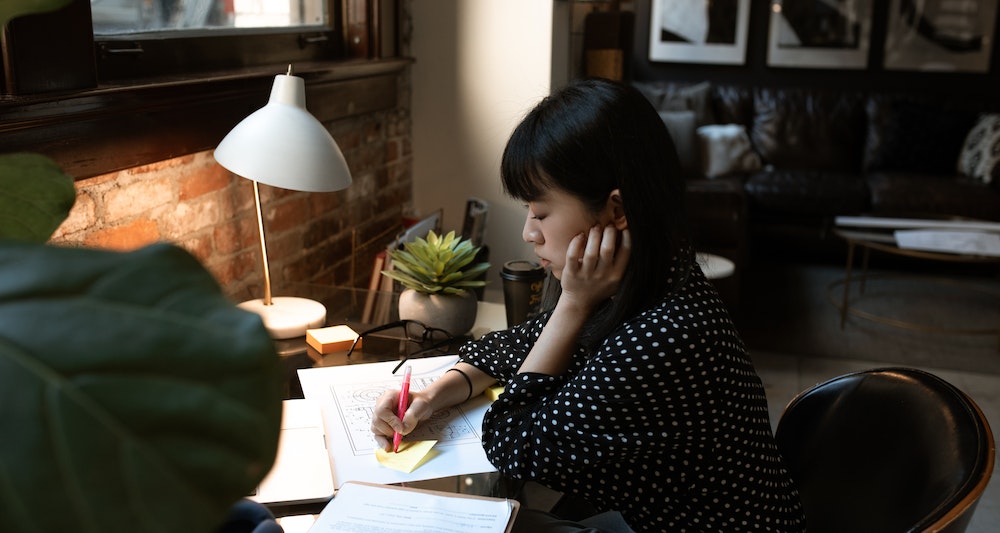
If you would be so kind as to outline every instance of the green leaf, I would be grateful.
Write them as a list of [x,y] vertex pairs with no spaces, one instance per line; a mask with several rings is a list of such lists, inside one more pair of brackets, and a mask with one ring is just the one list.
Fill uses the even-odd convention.
[[24,532],[139,532],[214,531],[234,501],[250,493],[268,471],[276,454],[283,390],[283,371],[270,338],[257,315],[238,309],[224,297],[212,276],[187,252],[170,244],[156,244],[129,254],[11,242],[0,243],[0,436],[0,510],[5,530]]
[[68,176],[50,159],[42,155],[26,153],[0,154],[0,239],[10,239],[41,243],[45,242],[66,218],[76,199],[76,192],[72,178]]
[[18,16],[28,14],[41,13],[55,10],[63,7],[69,4],[71,0],[4,0],[0,2],[0,31],[12,19]]

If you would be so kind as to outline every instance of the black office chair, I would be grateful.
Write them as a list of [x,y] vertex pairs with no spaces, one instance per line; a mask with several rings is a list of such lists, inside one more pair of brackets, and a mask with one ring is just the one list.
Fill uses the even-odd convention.
[[791,476],[799,488],[809,532],[875,532],[879,533],[936,531],[964,532],[993,471],[995,446],[991,429],[981,410],[966,394],[933,374],[909,368],[882,368],[843,375],[817,385],[797,395],[784,410],[776,430],[777,442]]

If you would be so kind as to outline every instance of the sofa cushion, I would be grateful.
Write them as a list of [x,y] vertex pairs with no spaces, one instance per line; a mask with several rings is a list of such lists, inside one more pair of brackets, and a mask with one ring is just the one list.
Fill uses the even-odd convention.
[[1000,114],[982,114],[966,137],[959,158],[958,169],[960,173],[973,179],[985,183],[992,183],[996,186],[1000,186]]
[[750,138],[766,163],[784,169],[821,169],[846,172],[858,172],[861,167],[865,129],[864,98],[859,94],[848,92],[838,93],[815,90],[779,88],[760,88],[754,91],[754,119]]
[[658,111],[661,118],[668,130],[677,152],[683,175],[687,178],[700,177],[701,169],[701,161],[696,131],[696,117],[694,111],[684,110],[686,111]]
[[703,177],[712,178],[733,174],[753,172],[761,169],[761,159],[754,151],[744,127],[737,124],[707,125],[697,128],[697,134],[702,162],[701,168]]
[[975,122],[977,114],[966,110],[948,108],[942,105],[881,95],[871,97],[868,102],[868,140],[865,150],[865,169],[870,172],[904,172],[926,174],[953,175],[964,140]]
[[712,87],[710,82],[703,82],[695,84],[686,84],[670,82],[634,82],[633,85],[642,92],[658,111],[695,111],[696,125],[700,126],[715,123],[712,96]]
[[745,184],[745,191],[754,210],[823,215],[833,215],[864,212],[868,207],[869,192],[866,181],[860,174],[819,170],[781,170],[772,169],[759,172],[750,176]]
[[879,214],[918,216],[922,214],[949,215],[996,221],[1000,221],[1000,191],[970,178],[909,173],[876,172],[868,175],[867,179],[871,192],[872,212]]
[[753,90],[747,87],[735,85],[714,84],[712,93],[713,109],[716,122],[720,124],[739,124],[747,127],[748,131],[753,126],[754,102]]

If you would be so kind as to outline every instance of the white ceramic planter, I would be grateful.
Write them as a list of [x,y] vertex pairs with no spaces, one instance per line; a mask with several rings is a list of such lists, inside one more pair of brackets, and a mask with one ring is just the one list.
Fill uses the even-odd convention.
[[473,291],[466,291],[461,295],[430,295],[418,292],[411,289],[406,289],[399,296],[399,318],[404,319],[416,320],[428,326],[443,329],[454,335],[463,335],[471,330],[475,322],[477,310],[477,299]]

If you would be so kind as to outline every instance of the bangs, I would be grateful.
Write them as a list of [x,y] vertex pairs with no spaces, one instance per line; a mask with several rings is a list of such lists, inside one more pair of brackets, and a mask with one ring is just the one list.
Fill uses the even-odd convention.
[[509,197],[528,202],[535,201],[541,198],[545,191],[555,185],[543,167],[544,147],[549,143],[541,128],[536,128],[537,113],[532,113],[514,130],[505,148],[501,163],[501,178],[504,191]]

